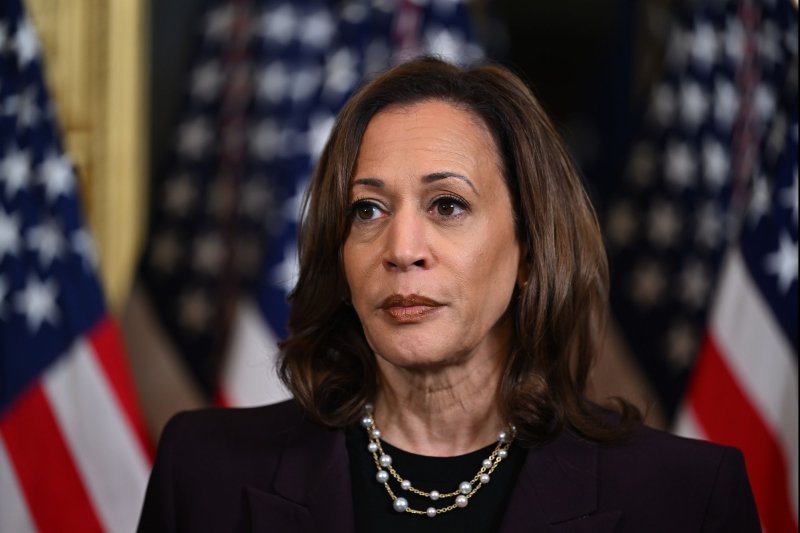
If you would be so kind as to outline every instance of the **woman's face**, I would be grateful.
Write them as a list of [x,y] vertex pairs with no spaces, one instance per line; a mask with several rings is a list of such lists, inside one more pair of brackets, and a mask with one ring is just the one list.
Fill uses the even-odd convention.
[[511,198],[501,172],[500,159],[493,138],[478,116],[441,101],[429,101],[405,107],[391,107],[375,115],[365,131],[350,188],[350,230],[343,249],[344,267],[353,303],[368,341],[381,364],[387,363],[409,369],[460,364],[470,359],[505,356],[512,322],[506,314],[518,274],[521,252],[516,238]]

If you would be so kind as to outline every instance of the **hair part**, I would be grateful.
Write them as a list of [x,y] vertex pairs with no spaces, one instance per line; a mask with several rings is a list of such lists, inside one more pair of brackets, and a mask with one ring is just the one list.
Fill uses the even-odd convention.
[[491,63],[463,69],[433,58],[420,58],[393,68],[366,85],[351,98],[340,113],[318,163],[305,198],[299,233],[300,276],[290,297],[289,338],[282,343],[278,374],[311,419],[330,427],[344,427],[358,421],[364,405],[375,397],[378,386],[378,369],[350,299],[340,252],[349,232],[348,207],[349,183],[355,168],[362,137],[370,120],[384,109],[436,100],[450,103],[478,117],[493,136],[513,206],[516,234],[522,254],[524,280],[509,303],[514,322],[510,354],[498,391],[501,413],[517,427],[519,441],[530,444],[551,439],[567,425],[590,439],[605,440],[623,437],[641,418],[635,406],[618,399],[620,416],[610,418],[585,396],[590,369],[602,341],[607,310],[608,274],[607,260],[596,215],[574,165],[555,128],[528,87],[509,70]]

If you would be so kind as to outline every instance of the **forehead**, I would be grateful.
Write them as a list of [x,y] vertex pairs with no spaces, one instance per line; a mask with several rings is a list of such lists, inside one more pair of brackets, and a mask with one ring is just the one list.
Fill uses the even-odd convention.
[[415,167],[429,165],[457,165],[462,170],[469,170],[489,164],[496,170],[500,169],[500,157],[493,137],[480,117],[462,106],[439,100],[431,100],[403,106],[391,106],[380,111],[369,122],[362,139],[355,171],[356,175],[376,167],[380,168],[401,165],[412,170],[422,171],[427,169]]

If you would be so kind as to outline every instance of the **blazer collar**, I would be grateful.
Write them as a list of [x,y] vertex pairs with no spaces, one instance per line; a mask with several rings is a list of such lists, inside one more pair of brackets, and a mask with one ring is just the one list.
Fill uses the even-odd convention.
[[289,432],[282,450],[272,488],[274,494],[266,494],[249,486],[248,492],[253,530],[257,531],[310,533],[323,530],[333,533],[351,533],[353,529],[353,510],[348,457],[343,432],[323,428],[304,420],[296,428]]
[[[270,495],[248,486],[252,527],[254,531],[303,533],[323,530],[333,533],[349,533],[353,531],[353,507],[349,468],[344,432],[325,429],[309,422],[304,421],[287,434]],[[554,441],[529,450],[507,508],[500,533],[528,533],[535,531],[554,533],[613,533],[621,515],[620,511],[598,512],[598,446],[565,431]]]
[[621,513],[617,511],[598,513],[598,445],[581,439],[569,431],[564,431],[555,441],[530,449],[520,473],[501,527],[501,533],[518,533],[534,531],[562,532],[603,533],[614,531]]

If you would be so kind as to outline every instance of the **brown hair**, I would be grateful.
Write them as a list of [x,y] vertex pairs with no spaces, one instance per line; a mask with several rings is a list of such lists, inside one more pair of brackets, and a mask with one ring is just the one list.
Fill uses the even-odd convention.
[[432,58],[420,58],[395,67],[364,86],[343,108],[319,161],[307,194],[299,235],[300,275],[290,299],[289,338],[281,344],[280,376],[312,420],[333,427],[343,427],[358,421],[364,404],[374,398],[378,384],[376,364],[355,311],[348,302],[349,291],[340,254],[349,230],[348,189],[364,131],[372,117],[387,106],[410,105],[427,100],[442,100],[478,115],[495,138],[514,209],[517,235],[528,276],[510,303],[514,326],[511,351],[498,393],[502,414],[518,427],[518,440],[531,444],[552,438],[567,425],[589,438],[604,440],[621,436],[640,417],[634,407],[620,400],[622,417],[614,422],[584,397],[588,375],[602,336],[607,306],[607,261],[596,216],[574,166],[554,126],[527,86],[506,68],[489,64],[463,69]]

